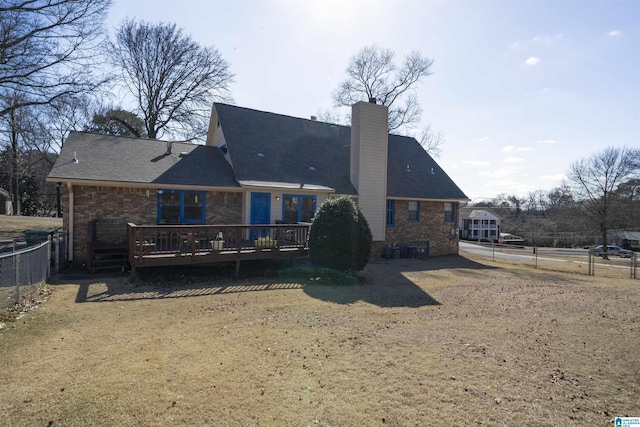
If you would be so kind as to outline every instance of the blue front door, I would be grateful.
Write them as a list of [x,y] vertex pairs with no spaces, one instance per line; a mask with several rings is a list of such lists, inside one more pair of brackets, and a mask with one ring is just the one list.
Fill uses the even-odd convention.
[[[251,211],[250,224],[270,224],[270,205],[271,193],[251,192]],[[260,230],[252,230],[251,239],[255,239],[260,237]],[[269,232],[266,228],[264,232]]]

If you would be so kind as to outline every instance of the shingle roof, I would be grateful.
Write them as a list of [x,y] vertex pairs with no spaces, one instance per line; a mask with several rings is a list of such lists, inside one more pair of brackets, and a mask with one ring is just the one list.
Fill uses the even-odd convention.
[[226,140],[228,150],[237,180],[244,183],[272,182],[302,186],[320,186],[334,189],[338,194],[357,194],[350,181],[349,170],[350,128],[326,123],[260,111],[224,104],[215,104],[218,118]]
[[387,185],[387,197],[456,200],[468,200],[468,198],[446,173],[420,145],[414,138],[389,134]]
[[[357,194],[350,180],[350,127],[337,125],[217,103],[215,106],[237,179],[241,182],[273,182],[330,187],[340,194]],[[414,138],[389,134],[387,186],[387,196],[401,198],[467,200],[466,196]]]
[[[163,141],[135,138],[110,136],[83,132],[71,132],[48,178],[50,180],[82,180],[173,185],[239,187],[231,168],[217,148],[177,142],[172,143],[172,154],[167,154],[167,142]],[[73,163],[74,152],[79,162]]]
[[[49,176],[49,180],[82,180],[173,185],[232,187],[240,187],[239,183],[250,186],[278,186],[284,188],[334,191],[339,194],[358,194],[350,180],[350,127],[265,112],[224,104],[215,104],[218,118],[224,133],[233,170],[216,147],[173,142],[172,154],[167,155],[167,142],[155,140],[101,135],[83,132],[71,132]],[[467,200],[466,196],[414,138],[389,134],[387,185],[387,197],[404,198],[450,200]],[[77,153],[78,163],[73,163],[74,153]]]

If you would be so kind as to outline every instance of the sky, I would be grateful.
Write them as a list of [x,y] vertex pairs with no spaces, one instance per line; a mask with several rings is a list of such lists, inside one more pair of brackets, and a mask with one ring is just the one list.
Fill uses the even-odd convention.
[[547,191],[561,185],[572,162],[593,155],[607,147],[640,147],[640,1],[476,0],[433,1],[407,0],[261,0],[115,0],[106,23],[111,33],[126,18],[154,22],[174,22],[199,43],[217,48],[235,76],[231,94],[236,105],[296,117],[308,117],[334,108],[331,94],[344,78],[349,59],[365,46],[375,45],[395,51],[398,65],[409,52],[418,51],[433,60],[432,74],[424,79],[416,92],[423,111],[421,125],[442,133],[445,141],[437,161],[473,203],[504,194],[524,196],[535,190]]

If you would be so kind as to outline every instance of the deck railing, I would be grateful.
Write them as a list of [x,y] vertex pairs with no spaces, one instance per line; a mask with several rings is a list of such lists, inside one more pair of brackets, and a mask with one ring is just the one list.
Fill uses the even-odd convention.
[[291,258],[306,255],[309,224],[228,225],[138,225],[130,223],[127,225],[129,258],[132,269],[132,277],[135,277],[135,267],[147,267],[165,265],[172,265],[236,261],[236,273],[241,260]]

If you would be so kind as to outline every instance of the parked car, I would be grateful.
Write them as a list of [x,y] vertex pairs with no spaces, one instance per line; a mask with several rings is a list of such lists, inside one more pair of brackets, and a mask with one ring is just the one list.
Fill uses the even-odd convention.
[[[629,250],[617,246],[607,245],[607,255],[614,255],[618,256],[622,258],[629,258],[633,255],[633,251]],[[603,256],[603,245],[601,245],[591,250],[596,256]]]

